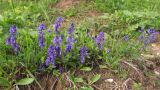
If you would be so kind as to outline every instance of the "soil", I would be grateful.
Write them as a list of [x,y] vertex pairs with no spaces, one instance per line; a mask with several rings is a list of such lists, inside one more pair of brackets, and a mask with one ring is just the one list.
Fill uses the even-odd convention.
[[66,9],[71,7],[75,5],[76,4],[78,4],[80,0],[63,0],[59,2],[56,6],[57,8],[62,9]]

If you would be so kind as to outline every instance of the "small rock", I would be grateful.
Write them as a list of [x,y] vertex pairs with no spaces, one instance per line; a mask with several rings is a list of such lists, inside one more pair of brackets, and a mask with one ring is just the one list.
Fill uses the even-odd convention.
[[154,73],[158,76],[160,76],[160,72],[159,72],[155,70],[154,69]]
[[106,79],[105,82],[107,82],[112,83],[113,81],[113,79]]

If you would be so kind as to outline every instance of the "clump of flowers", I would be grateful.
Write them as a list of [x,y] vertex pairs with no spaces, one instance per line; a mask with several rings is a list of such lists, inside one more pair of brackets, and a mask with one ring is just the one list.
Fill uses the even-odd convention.
[[48,66],[50,62],[53,66],[54,68],[55,66],[55,60],[57,56],[57,54],[56,47],[52,45],[50,45],[48,49],[48,53],[47,58],[45,63],[47,67]]
[[80,60],[83,65],[85,61],[85,57],[86,59],[89,55],[88,54],[88,48],[86,46],[82,46],[80,49]]
[[74,39],[73,37],[69,36],[68,36],[66,40],[66,52],[70,52],[73,47]]
[[10,31],[10,34],[8,38],[6,39],[6,43],[7,45],[11,45],[15,52],[18,52],[19,50],[19,46],[16,41],[16,37],[15,34],[16,36],[17,27],[14,25],[13,24],[10,28],[9,33]]
[[46,62],[46,66],[50,65],[49,64],[50,62],[53,66],[54,68],[55,66],[55,59],[61,56],[61,48],[62,38],[59,34],[58,28],[59,29],[60,28],[63,21],[64,20],[60,17],[58,18],[57,18],[54,24],[55,33],[56,35],[53,39],[53,41],[54,45],[51,44],[48,49],[48,54],[45,64]]
[[44,41],[44,34],[43,30],[45,30],[46,29],[45,24],[44,25],[43,23],[39,25],[38,30],[38,39],[39,47],[42,48],[45,46]]
[[58,34],[59,33],[58,29],[61,27],[63,20],[61,17],[58,17],[55,22],[54,25],[54,29],[56,34]]
[[101,50],[102,50],[105,40],[104,33],[102,32],[101,31],[95,39],[97,45],[100,51]]
[[60,57],[61,53],[61,48],[60,48],[62,41],[62,40],[61,36],[55,36],[53,40],[53,41],[55,45],[55,49],[57,53],[57,56]]
[[140,36],[139,35],[139,40],[144,42],[144,45],[148,45],[149,44],[157,41],[157,37],[158,31],[157,33],[155,29],[148,29],[145,33],[144,29],[143,31],[140,32],[142,32]]

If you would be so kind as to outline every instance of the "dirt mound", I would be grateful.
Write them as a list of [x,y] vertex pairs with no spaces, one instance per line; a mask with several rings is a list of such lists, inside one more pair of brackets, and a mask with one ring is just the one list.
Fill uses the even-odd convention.
[[59,2],[59,3],[55,6],[60,9],[65,9],[71,7],[76,4],[78,4],[80,0],[63,0]]

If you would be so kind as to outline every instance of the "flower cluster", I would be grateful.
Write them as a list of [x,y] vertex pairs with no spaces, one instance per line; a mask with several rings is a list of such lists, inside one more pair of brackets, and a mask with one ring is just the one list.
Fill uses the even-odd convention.
[[101,31],[95,39],[97,45],[100,51],[101,49],[102,51],[103,45],[105,41],[104,33],[102,32]]
[[61,53],[61,48],[60,48],[62,41],[62,40],[61,36],[55,36],[53,40],[54,45],[55,43],[55,48],[57,53],[57,57],[60,57]]
[[151,43],[156,42],[157,38],[158,31],[157,33],[155,29],[148,29],[147,32],[144,31],[144,29],[139,37],[139,40],[144,42],[144,45],[147,45]]
[[157,31],[155,29],[151,29],[151,28],[147,30],[147,33],[150,34],[155,33]]
[[74,29],[74,25],[75,24],[71,23],[69,28],[68,31],[68,36],[66,40],[66,52],[70,52],[73,47],[73,44],[75,40],[74,39],[72,33],[73,35]]
[[72,34],[74,32],[75,28],[74,27],[74,23],[71,23],[69,29],[68,30],[68,34]]
[[56,34],[60,33],[59,32],[58,29],[60,28],[63,21],[64,20],[60,17],[58,17],[55,22],[54,25],[54,29]]
[[44,34],[43,30],[47,29],[46,28],[44,24],[43,23],[39,25],[38,30],[38,39],[39,47],[42,48],[45,46],[44,41]]
[[84,46],[83,45],[80,49],[80,59],[82,64],[84,64],[86,56],[87,58],[88,56],[88,48]]
[[66,52],[70,52],[73,47],[74,39],[73,37],[69,36],[68,36],[66,40]]
[[49,64],[50,62],[53,66],[54,68],[55,66],[55,58],[56,60],[57,54],[56,47],[52,45],[50,45],[48,49],[48,55],[45,63],[47,67]]
[[17,30],[17,27],[13,25],[10,27],[10,31],[8,32],[10,32],[10,36],[6,39],[6,43],[7,45],[11,45],[15,52],[18,52],[19,50],[19,45],[17,44],[15,35]]
[[54,45],[51,44],[49,48],[48,49],[48,55],[46,61],[46,66],[48,66],[50,62],[53,66],[54,68],[55,66],[55,59],[61,56],[61,48],[62,38],[59,34],[58,28],[59,29],[60,28],[63,21],[64,20],[60,17],[58,18],[57,19],[54,24],[54,27],[56,35],[53,39],[53,41]]

